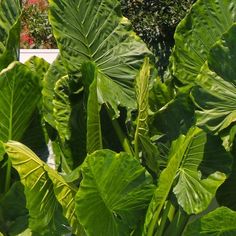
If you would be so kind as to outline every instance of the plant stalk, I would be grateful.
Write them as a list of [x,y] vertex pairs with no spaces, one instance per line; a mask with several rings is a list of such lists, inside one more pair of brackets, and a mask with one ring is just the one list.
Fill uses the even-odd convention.
[[163,214],[161,221],[160,227],[158,229],[156,236],[160,236],[162,235],[166,225],[166,222],[168,218],[169,212],[171,208],[172,205],[170,200],[168,200],[165,208]]
[[111,120],[112,125],[115,131],[122,146],[125,152],[130,153],[128,154],[134,155],[134,151],[132,149],[132,147],[131,147],[128,139],[122,130],[119,123],[118,123],[117,119],[113,119],[111,112],[110,113],[109,109],[106,109],[109,116]]
[[139,140],[138,128],[136,128],[136,130],[134,140],[134,154],[136,159],[139,160],[139,142],[138,144]]
[[11,170],[12,166],[10,158],[8,156],[7,167],[6,175],[5,186],[5,193],[7,193],[10,188],[11,180]]
[[189,219],[190,216],[181,209],[179,209],[176,214],[172,222],[169,226],[165,233],[165,235],[177,236],[181,236]]

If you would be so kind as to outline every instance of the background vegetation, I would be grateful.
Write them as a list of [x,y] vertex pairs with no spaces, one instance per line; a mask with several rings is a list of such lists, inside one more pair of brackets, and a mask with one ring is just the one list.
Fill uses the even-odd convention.
[[159,70],[159,75],[163,75],[164,72],[167,67],[170,54],[172,48],[174,44],[174,32],[177,25],[180,21],[184,17],[191,6],[196,0],[154,0],[121,0],[123,14],[131,20],[133,27],[135,31],[143,40],[148,46],[155,55],[156,64]]
[[[195,1],[196,0],[162,0],[158,1],[154,0],[121,0],[122,10],[123,14],[131,21],[135,32],[140,36],[155,55],[156,64],[159,70],[159,74],[162,76],[168,64],[169,55],[174,44],[173,36],[176,26],[185,15]],[[51,31],[51,28],[47,16],[48,0],[23,0],[24,8],[22,19],[21,48],[57,48],[56,43]]]

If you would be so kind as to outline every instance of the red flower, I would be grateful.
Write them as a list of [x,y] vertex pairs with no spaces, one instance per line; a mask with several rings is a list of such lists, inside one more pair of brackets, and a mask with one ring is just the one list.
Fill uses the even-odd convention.
[[40,10],[42,11],[46,10],[48,6],[48,2],[45,0],[28,0],[25,6],[26,6],[26,8],[31,6],[32,5],[37,5]]
[[24,33],[22,34],[21,35],[21,41],[24,43],[28,43],[26,44],[32,45],[34,42],[33,38],[29,35],[25,33]]
[[36,0],[28,0],[28,4],[33,5],[31,4],[36,4],[40,1]]

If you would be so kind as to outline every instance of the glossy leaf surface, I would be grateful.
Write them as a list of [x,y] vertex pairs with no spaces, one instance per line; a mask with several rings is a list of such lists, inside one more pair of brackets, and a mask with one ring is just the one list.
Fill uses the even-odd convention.
[[18,62],[14,62],[7,68],[3,70],[0,74],[0,118],[0,140],[5,141],[12,139],[16,140],[20,140],[24,132],[28,126],[32,115],[35,110],[40,98],[41,94],[41,89],[39,81],[39,77],[34,73],[29,70],[28,67]]
[[147,174],[145,170],[134,157],[130,156],[129,154],[123,153],[118,154],[109,150],[100,150],[88,156],[87,157],[82,167],[83,180],[81,182],[79,190],[76,196],[76,212],[82,225],[83,225],[87,234],[93,236],[101,236],[105,235],[122,236],[129,235],[143,215],[152,195],[153,191],[152,179],[150,175]]
[[43,162],[29,149],[25,146],[17,142],[11,141],[5,144],[5,149],[12,162],[13,167],[17,170],[21,178],[21,181],[25,188],[25,194],[30,216],[29,221],[29,225],[32,230],[38,232],[45,230],[48,234],[53,232],[56,233],[66,232],[65,224],[67,225],[65,218],[63,217],[61,207],[63,208],[63,212],[68,221],[71,226],[74,233],[83,232],[75,214],[74,201],[74,197],[77,189],[67,184],[61,176],[54,170],[49,167]]
[[236,19],[235,11],[236,9],[236,0],[211,0],[213,1],[205,0],[199,0],[192,8],[190,12],[178,26],[175,35],[175,47],[172,56],[172,68],[174,76],[184,83],[194,82],[201,69],[202,65],[207,61],[208,55],[211,48],[233,24]]
[[86,141],[87,153],[90,154],[97,150],[102,149],[102,136],[101,129],[100,114],[101,106],[99,103],[98,92],[97,87],[98,75],[99,77],[98,72],[95,65],[91,63],[87,63],[83,64],[81,69],[83,78],[82,77],[83,81],[86,81],[85,86],[85,97],[87,97],[87,139]]
[[173,190],[179,204],[187,214],[196,214],[201,212],[208,207],[217,189],[225,180],[227,175],[230,171],[232,160],[230,156],[220,145],[220,140],[213,136],[208,136],[201,130],[197,128],[191,128],[186,136],[182,135],[172,144],[169,156],[169,162],[166,168],[162,172],[159,179],[158,186],[155,192],[147,213],[144,231],[144,235],[149,235],[154,229],[166,201]]
[[183,235],[186,236],[200,235],[205,236],[209,235],[216,236],[234,236],[236,233],[236,212],[233,211],[225,207],[220,207],[222,208],[217,208],[215,211],[211,212],[197,220],[188,225],[187,229],[186,230]]
[[227,33],[223,35],[222,39],[217,42],[211,50],[209,55],[208,64],[206,63],[202,69],[196,81],[199,86],[192,91],[192,96],[195,103],[199,109],[197,112],[197,124],[210,132],[217,133],[230,126],[236,119],[236,112],[235,108],[236,102],[236,82],[235,78],[236,72],[236,57],[235,59],[236,51],[235,41],[236,33],[236,24],[234,24]]
[[50,1],[50,12],[49,16],[53,29],[63,60],[64,64],[70,73],[77,74],[80,72],[81,64],[88,61],[96,63],[100,79],[97,84],[99,92],[100,103],[108,103],[118,117],[119,114],[118,105],[126,107],[135,108],[134,78],[138,70],[142,63],[144,55],[150,54],[144,43],[139,39],[131,29],[131,25],[129,21],[121,15],[120,5],[117,0],[88,0],[63,1],[55,0]]

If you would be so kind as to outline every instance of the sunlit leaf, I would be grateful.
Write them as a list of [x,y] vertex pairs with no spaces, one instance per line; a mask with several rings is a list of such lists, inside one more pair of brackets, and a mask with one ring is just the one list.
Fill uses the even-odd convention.
[[81,182],[79,190],[76,196],[76,213],[87,234],[93,236],[102,236],[106,235],[119,236],[123,236],[130,235],[131,231],[137,227],[139,220],[143,218],[144,214],[152,195],[153,191],[152,178],[139,163],[135,158],[125,153],[118,154],[108,150],[100,150],[88,156],[87,157],[82,167],[83,180]]
[[0,74],[0,118],[0,140],[5,141],[12,139],[16,140],[20,140],[24,132],[27,128],[29,124],[32,115],[36,108],[40,98],[41,94],[41,89],[39,81],[39,77],[33,72],[28,69],[28,67],[18,62],[14,62],[7,68],[3,70]]
[[236,49],[235,45],[236,29],[236,23],[223,36],[212,48],[210,52],[208,62],[203,67],[196,81],[199,86],[195,87],[192,92],[193,100],[199,110],[197,112],[197,124],[206,130],[214,133],[218,133],[228,127],[234,122],[236,121],[236,111],[235,107],[236,103],[236,82],[235,78],[236,72],[236,61],[235,57]]
[[[172,55],[172,69],[176,78],[184,83],[194,82],[202,66],[207,60],[210,49],[232,25],[236,20],[235,10],[236,10],[236,0],[211,0],[213,1],[205,0],[199,0],[192,8],[190,12],[178,26],[175,35],[175,46]],[[221,57],[219,61],[223,61]]]
[[236,233],[236,212],[233,211],[225,207],[221,207],[194,221],[188,225],[186,230],[183,235],[186,236],[200,235],[205,236],[209,235],[220,236],[234,236]]
[[63,62],[70,73],[77,75],[80,71],[82,63],[89,61],[95,63],[101,78],[97,83],[99,92],[100,103],[106,103],[112,108],[117,116],[119,115],[118,106],[120,105],[126,107],[135,108],[136,102],[135,102],[134,79],[137,72],[142,63],[144,56],[150,53],[146,46],[135,34],[132,30],[130,22],[121,15],[120,3],[116,0],[88,0],[63,1],[55,0],[50,0],[50,9],[49,18],[52,25],[55,37],[62,56]]
[[144,235],[148,235],[155,230],[155,227],[158,226],[158,220],[161,216],[161,212],[172,191],[175,195],[179,204],[187,214],[197,214],[206,209],[212,200],[218,187],[223,183],[230,172],[232,160],[231,156],[228,154],[220,144],[220,139],[214,136],[210,136],[208,135],[198,128],[191,128],[186,136],[182,135],[175,141],[173,143],[169,155],[169,162],[166,168],[162,172],[158,181],[158,186],[151,202],[147,213],[144,231]]
[[21,178],[21,181],[25,188],[25,194],[27,202],[26,206],[29,210],[29,225],[32,230],[38,232],[45,231],[49,236],[51,232],[57,233],[67,232],[67,220],[63,217],[62,212],[67,219],[74,233],[83,232],[75,214],[75,209],[74,197],[76,193],[76,188],[66,183],[62,177],[54,170],[49,167],[43,162],[29,149],[25,146],[17,142],[11,141],[5,144],[5,149],[12,162],[13,167],[17,170]]

